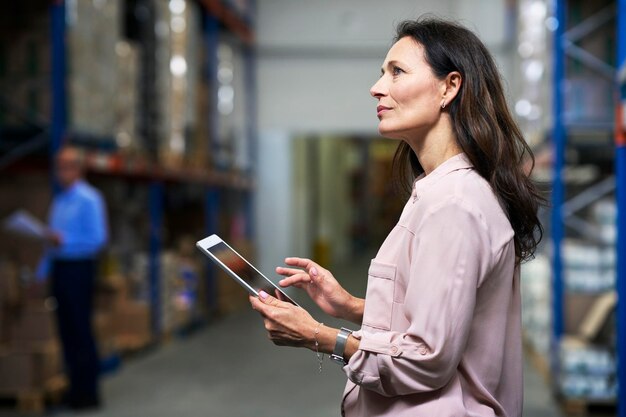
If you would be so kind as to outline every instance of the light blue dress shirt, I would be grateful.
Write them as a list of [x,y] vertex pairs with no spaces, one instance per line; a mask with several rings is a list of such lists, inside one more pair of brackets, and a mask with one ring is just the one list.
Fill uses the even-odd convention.
[[49,214],[49,226],[52,231],[58,233],[61,237],[61,246],[48,249],[39,267],[37,274],[40,279],[46,277],[50,271],[50,265],[53,260],[77,260],[94,259],[107,242],[108,236],[105,204],[100,192],[83,180],[79,180],[56,196],[53,201]]

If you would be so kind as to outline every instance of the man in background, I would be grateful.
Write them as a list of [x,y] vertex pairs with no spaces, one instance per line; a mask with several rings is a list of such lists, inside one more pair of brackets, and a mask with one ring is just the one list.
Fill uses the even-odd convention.
[[71,146],[65,146],[58,152],[55,164],[56,178],[61,189],[54,197],[49,213],[49,224],[50,232],[48,238],[50,246],[40,266],[39,276],[47,276],[50,280],[51,293],[57,300],[57,323],[64,354],[66,369],[70,384],[68,395],[69,407],[76,409],[97,408],[100,404],[98,389],[99,360],[91,326],[93,299],[93,294],[97,269],[97,257],[107,241],[107,224],[105,203],[100,192],[83,180],[83,162],[80,150]]

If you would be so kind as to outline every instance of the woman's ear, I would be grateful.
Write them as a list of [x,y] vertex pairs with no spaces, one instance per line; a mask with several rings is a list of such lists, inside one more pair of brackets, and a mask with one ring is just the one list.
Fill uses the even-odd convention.
[[462,79],[461,74],[457,71],[453,71],[448,74],[445,79],[443,87],[444,91],[442,99],[442,108],[446,106],[451,102],[452,102],[458,93],[462,84]]

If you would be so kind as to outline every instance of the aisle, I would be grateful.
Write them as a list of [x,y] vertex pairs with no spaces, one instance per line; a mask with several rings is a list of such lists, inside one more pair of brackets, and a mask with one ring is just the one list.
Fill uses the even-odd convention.
[[[101,411],[79,414],[83,416],[104,417],[169,417],[173,416],[232,417],[307,417],[338,416],[340,399],[345,377],[337,365],[325,360],[323,373],[319,374],[314,356],[310,351],[275,347],[266,338],[255,312],[245,312],[217,322],[199,333],[186,339],[178,340],[154,352],[125,364],[118,372],[105,378],[103,386],[105,406]],[[542,379],[529,365],[525,368],[525,417],[554,417],[559,416]],[[63,417],[76,415],[68,412],[53,413],[53,416]]]
[[[217,320],[195,334],[175,340],[141,356],[126,361],[119,370],[103,379],[104,406],[100,411],[77,414],[58,410],[50,415],[57,417],[83,416],[96,417],[252,417],[319,417],[338,416],[342,391],[345,383],[345,377],[340,368],[326,358],[322,374],[318,373],[315,354],[307,350],[276,347],[267,338],[259,315],[251,310],[242,312]],[[530,365],[525,365],[525,417],[560,417],[543,380]],[[363,260],[335,270],[335,275],[342,278],[346,288],[358,295],[364,292],[368,261]],[[306,307],[317,318],[337,327],[338,322],[323,317],[317,310],[307,303]],[[6,410],[0,410],[0,416],[16,416]]]
[[[103,389],[104,406],[101,411],[80,414],[84,416],[105,417],[124,417],[221,416],[244,417],[253,416],[282,417],[305,416],[315,417],[338,415],[339,402],[345,379],[338,366],[326,361],[323,373],[319,374],[315,356],[310,351],[274,347],[267,339],[257,314],[253,312],[247,312],[219,321],[193,336],[176,341],[143,358],[139,358],[127,363],[117,372],[104,380]],[[52,415],[63,417],[74,414],[65,412]]]

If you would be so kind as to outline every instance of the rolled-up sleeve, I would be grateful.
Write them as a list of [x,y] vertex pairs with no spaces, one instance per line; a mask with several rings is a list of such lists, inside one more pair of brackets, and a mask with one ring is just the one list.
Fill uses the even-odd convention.
[[359,349],[344,368],[349,379],[363,388],[374,391],[385,396],[395,396],[436,390],[446,385],[455,374],[468,339],[475,307],[477,288],[489,271],[492,257],[486,221],[479,212],[461,200],[452,197],[429,208],[416,228],[410,244],[410,266],[406,272],[409,276],[404,303],[394,305],[400,309],[409,324],[406,332],[386,331],[365,326],[354,336],[360,339]]

